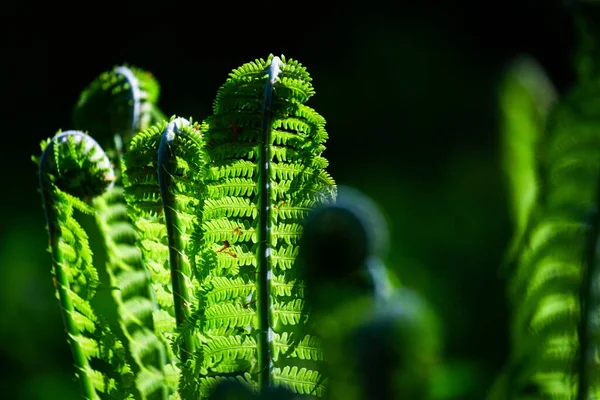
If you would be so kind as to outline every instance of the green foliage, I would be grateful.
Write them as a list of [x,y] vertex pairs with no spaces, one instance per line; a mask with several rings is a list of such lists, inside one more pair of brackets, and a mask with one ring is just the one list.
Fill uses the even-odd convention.
[[[73,114],[74,131],[58,132],[54,138],[42,142],[42,156],[37,159],[42,200],[46,217],[54,283],[77,376],[85,399],[288,399],[313,398],[354,400],[387,398],[448,399],[453,393],[435,386],[460,374],[442,376],[441,341],[435,315],[425,301],[408,289],[396,287],[383,262],[388,243],[386,224],[376,207],[360,194],[337,186],[327,172],[325,119],[305,103],[315,94],[308,71],[297,61],[271,56],[235,68],[217,92],[211,115],[199,122],[174,116],[168,119],[158,108],[159,84],[147,71],[121,65],[102,74],[82,92]],[[600,138],[597,126],[599,81],[594,27],[587,19],[581,1],[573,4],[580,45],[574,57],[577,82],[565,93],[558,94],[539,64],[523,56],[508,67],[499,87],[502,156],[514,232],[500,270],[507,279],[507,297],[510,304],[510,355],[488,399],[600,399],[600,267]],[[91,246],[95,231],[100,232],[101,246]],[[112,321],[107,310],[114,306],[119,317]]]
[[[87,177],[83,185],[76,179],[67,182],[78,182],[73,192],[77,193],[79,188],[87,188],[82,192],[87,195],[109,186],[114,179],[114,173],[110,167],[107,156],[92,138],[79,131],[58,132],[53,139],[42,143],[43,152],[39,162],[40,187],[46,216],[54,269],[54,280],[58,298],[61,306],[65,328],[74,358],[77,374],[82,385],[83,395],[89,399],[97,399],[100,392],[119,399],[133,398],[133,373],[126,359],[124,346],[111,330],[107,321],[92,309],[91,305],[99,285],[98,272],[93,264],[87,235],[75,218],[75,211],[90,213],[92,209],[80,199],[58,187],[57,182],[62,184],[62,177]],[[73,189],[67,183],[66,189]]]
[[503,167],[505,171],[511,196],[511,214],[514,220],[515,231],[513,235],[513,244],[507,256],[513,257],[522,245],[523,237],[528,226],[531,213],[535,206],[541,183],[538,174],[538,167],[537,163],[541,141],[544,136],[546,121],[550,108],[556,100],[557,94],[539,65],[533,59],[523,56],[513,62],[507,72],[499,91],[499,99],[502,112],[501,126],[503,151]]
[[[320,339],[309,330],[309,314],[304,296],[305,278],[295,265],[305,218],[314,207],[335,201],[336,185],[325,171],[327,160],[321,156],[327,136],[323,118],[304,103],[314,94],[307,71],[299,62],[269,56],[235,69],[217,94],[212,115],[199,124],[177,117],[144,125],[161,115],[157,107],[158,85],[148,74],[136,68],[118,67],[100,76],[82,94],[74,112],[75,125],[103,138],[110,151],[96,155],[101,147],[83,132],[66,141],[59,134],[52,143],[61,143],[61,152],[43,153],[41,165],[52,165],[40,171],[44,204],[49,216],[49,232],[57,243],[67,242],[74,250],[55,245],[54,254],[61,257],[54,269],[67,271],[57,288],[63,304],[75,304],[64,311],[67,318],[78,311],[88,319],[76,318],[69,328],[73,338],[85,331],[103,332],[89,349],[71,341],[78,370],[89,371],[97,356],[108,362],[92,374],[79,374],[87,398],[110,396],[147,399],[207,398],[219,382],[240,381],[250,390],[269,397],[273,387],[285,387],[293,393],[324,397],[327,382],[321,370],[324,359]],[[103,257],[92,257],[86,232],[73,213],[74,207],[94,215],[105,245]],[[110,290],[119,315],[118,324],[102,324],[93,307],[94,286]],[[99,271],[106,271],[109,282],[98,282]],[[111,350],[101,355],[95,347]],[[73,288],[84,288],[84,297]]]
[[150,72],[133,67],[123,66],[116,66],[110,71],[104,72],[87,87],[81,94],[74,108],[73,119],[75,128],[87,130],[93,134],[105,146],[112,147],[114,138],[118,136],[117,143],[120,147],[123,140],[125,146],[134,134],[164,119],[164,115],[156,106],[160,92],[159,84]]
[[[271,56],[235,68],[216,94],[212,115],[199,122],[174,116],[166,120],[158,108],[158,83],[138,68],[118,67],[102,75],[83,92],[75,111],[76,126],[105,138],[107,153],[83,131],[68,131],[42,143],[40,187],[47,216],[55,280],[77,372],[85,398],[161,399],[294,398],[354,399],[387,398],[433,399],[452,395],[440,390],[441,346],[437,317],[426,302],[409,289],[396,287],[383,262],[388,244],[386,221],[371,201],[356,191],[338,187],[327,172],[325,120],[305,103],[315,94],[307,70],[295,60]],[[532,59],[521,57],[508,69],[500,87],[503,168],[506,172],[514,230],[502,271],[508,278],[507,292],[511,307],[511,355],[489,399],[584,399],[600,397],[598,351],[600,299],[598,258],[600,170],[595,98],[600,83],[586,75],[560,99],[543,71]],[[84,213],[93,215],[106,254],[92,255]],[[98,293],[109,290],[118,313],[118,321],[108,321],[98,304]]]
[[[600,396],[600,364],[597,357],[600,335],[597,321],[600,304],[598,257],[600,189],[600,137],[597,131],[597,94],[600,88],[598,78],[587,65],[576,83],[548,112],[548,105],[554,101],[552,89],[540,69],[524,71],[521,64],[513,67],[512,74],[504,83],[505,147],[506,160],[513,161],[509,171],[514,204],[516,245],[512,249],[509,270],[510,277],[508,293],[512,308],[511,333],[511,356],[505,371],[492,391],[491,398],[527,399],[534,398],[569,399],[591,399]],[[584,41],[582,47],[587,48],[588,42]]]
[[[199,335],[217,340],[199,347],[196,357],[209,377],[230,376],[236,372],[241,375],[247,371],[263,393],[271,382],[288,386],[298,393],[314,393],[320,396],[318,365],[320,357],[312,360],[306,358],[316,354],[310,352],[288,354],[275,353],[274,344],[284,335],[291,344],[309,340],[304,327],[307,321],[301,288],[304,284],[298,275],[298,270],[291,267],[302,231],[301,222],[311,208],[325,201],[332,201],[335,191],[334,183],[324,169],[326,162],[321,155],[326,137],[323,118],[303,103],[313,94],[310,78],[303,67],[293,60],[270,58],[246,64],[232,72],[229,78],[219,90],[213,108],[214,114],[203,122],[201,128],[207,143],[206,155],[212,161],[204,181],[206,191],[196,236],[199,242],[193,255],[196,272],[203,290],[198,292],[193,321]],[[269,75],[265,90],[265,71],[274,65],[278,70],[278,76]],[[234,364],[230,358],[215,358],[215,352],[238,355]],[[200,390],[212,384],[213,380],[200,379]],[[268,83],[276,80],[277,84],[270,88]]]

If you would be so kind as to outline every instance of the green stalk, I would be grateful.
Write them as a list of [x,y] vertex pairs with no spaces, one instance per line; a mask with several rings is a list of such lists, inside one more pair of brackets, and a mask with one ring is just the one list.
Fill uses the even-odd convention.
[[[176,145],[176,136],[183,125],[189,125],[189,121],[179,118],[168,124],[162,135],[158,152],[158,178],[168,236],[170,263],[175,314],[177,327],[180,327],[189,316],[189,306],[191,302],[191,298],[186,280],[191,274],[190,268],[183,256],[185,249],[181,234],[182,230],[178,215],[174,191],[175,189],[172,177],[176,173],[177,162],[174,156],[172,146]],[[180,356],[183,366],[194,351],[194,347],[190,332],[184,332]]]
[[257,311],[259,324],[258,353],[259,379],[259,393],[266,393],[271,385],[273,364],[271,357],[271,351],[272,333],[270,319],[271,300],[270,291],[270,280],[272,275],[271,266],[271,207],[271,189],[270,178],[271,174],[270,167],[272,159],[271,150],[271,135],[273,95],[273,88],[280,70],[280,58],[274,56],[269,67],[267,81],[265,86],[261,134],[258,159],[259,171],[259,212],[258,251],[258,281],[257,290],[258,300]]

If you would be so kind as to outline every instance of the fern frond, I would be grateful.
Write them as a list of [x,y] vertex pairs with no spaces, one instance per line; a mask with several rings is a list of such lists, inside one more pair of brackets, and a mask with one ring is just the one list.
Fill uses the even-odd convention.
[[[597,109],[591,105],[600,87],[597,81],[589,81],[570,90],[548,117],[546,137],[537,149],[538,158],[534,163],[530,158],[528,168],[536,168],[539,172],[536,181],[535,212],[530,212],[529,219],[521,224],[520,234],[522,245],[516,255],[516,268],[512,274],[509,291],[513,307],[511,365],[515,370],[508,378],[509,397],[517,397],[525,389],[533,387],[543,396],[555,399],[584,399],[597,397],[600,392],[600,364],[594,357],[600,345],[600,327],[595,323],[600,305],[600,296],[596,287],[599,279],[597,245],[599,237],[600,165],[597,161],[600,137],[594,127],[597,117]],[[515,144],[514,152],[532,151],[530,144]],[[522,181],[522,190],[530,190],[534,180]],[[511,110],[511,118],[517,118],[519,110]],[[516,135],[517,126],[513,126],[512,135]],[[512,180],[522,178],[513,175]]]
[[[75,362],[76,374],[81,382],[84,398],[99,399],[99,393],[103,393],[113,398],[126,399],[132,398],[135,390],[132,384],[133,373],[126,359],[125,349],[119,339],[112,333],[108,323],[92,310],[91,304],[98,281],[98,273],[93,264],[87,235],[75,218],[74,212],[77,208],[89,210],[89,206],[79,201],[73,201],[77,196],[87,198],[99,195],[102,191],[113,186],[114,174],[107,156],[94,139],[79,131],[60,132],[46,144],[39,162],[40,189],[46,217],[50,248],[53,257],[55,286],[62,310],[65,327]],[[106,368],[94,367],[99,362]]]
[[[274,384],[280,371],[284,371],[281,382],[292,376],[288,371],[296,361],[309,362],[301,368],[318,368],[319,357],[303,359],[308,353],[298,351],[278,352],[277,361],[273,361],[275,335],[292,335],[302,338],[306,323],[303,296],[303,281],[293,266],[298,251],[303,222],[309,211],[318,205],[335,200],[336,184],[324,170],[328,163],[322,156],[326,136],[323,118],[304,104],[314,93],[307,70],[294,60],[283,61],[277,57],[270,56],[244,65],[233,71],[219,90],[213,106],[213,114],[200,124],[206,141],[206,152],[210,162],[204,183],[206,188],[200,211],[201,222],[194,236],[198,244],[194,264],[203,289],[198,295],[193,318],[195,329],[208,347],[213,339],[221,343],[248,343],[250,337],[255,345],[252,358],[245,352],[238,359],[235,352],[228,354],[228,361],[219,361],[219,370],[208,368],[210,362],[197,360],[207,367],[210,378],[240,376],[250,371],[250,377],[264,394]],[[305,390],[302,383],[292,385],[293,390]],[[295,372],[300,383],[306,373]]]
[[93,200],[97,211],[96,218],[100,230],[103,234],[108,255],[107,270],[112,285],[119,289],[112,292],[117,305],[124,336],[128,339],[129,350],[138,370],[136,377],[136,384],[142,399],[167,399],[168,387],[165,380],[164,365],[166,361],[166,349],[155,332],[153,313],[157,307],[150,285],[148,271],[144,268],[141,251],[135,246],[138,236],[127,214],[124,196],[124,190],[120,185]]
[[[126,200],[128,216],[134,223],[138,237],[136,244],[141,250],[144,267],[149,271],[151,284],[157,304],[157,308],[153,313],[155,329],[161,340],[167,348],[167,362],[175,365],[177,358],[172,350],[171,344],[174,339],[176,325],[169,261],[169,253],[166,228],[157,175],[157,156],[161,135],[168,122],[164,121],[137,134],[132,138],[128,152],[124,155],[122,168],[125,200]],[[179,368],[172,366],[179,373]]]
[[[113,138],[116,134],[124,141],[125,150],[131,137],[139,131],[147,129],[165,118],[157,106],[160,90],[159,84],[150,72],[134,67],[124,65],[115,67],[109,71],[104,72],[93,81],[81,94],[74,109],[73,118],[76,129],[83,129],[106,144],[113,144]],[[123,149],[117,149],[121,154]]]
[[[195,341],[188,330],[181,327],[189,317],[192,294],[200,289],[189,267],[188,250],[195,246],[195,239],[191,232],[196,229],[199,201],[202,191],[202,178],[205,174],[202,136],[192,123],[183,119],[174,117],[169,121],[160,123],[136,135],[132,140],[129,152],[124,157],[124,181],[130,218],[135,221],[140,237],[138,244],[141,248],[146,265],[150,272],[159,308],[155,313],[155,319],[160,319],[162,337],[169,345],[171,362],[175,362],[181,368],[186,368],[188,355],[194,353]],[[180,392],[187,393],[188,382],[181,379]]]

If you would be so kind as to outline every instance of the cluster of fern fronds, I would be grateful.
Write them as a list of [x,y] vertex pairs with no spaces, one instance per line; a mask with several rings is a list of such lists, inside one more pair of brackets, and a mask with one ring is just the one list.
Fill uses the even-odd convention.
[[[176,116],[167,119],[158,107],[159,85],[149,72],[122,65],[100,75],[81,95],[74,109],[73,128],[42,142],[42,155],[36,160],[53,264],[53,278],[78,379],[86,399],[219,399],[296,398],[353,399],[429,398],[439,350],[433,315],[423,300],[408,290],[394,287],[382,262],[387,242],[385,222],[371,202],[355,191],[338,188],[326,170],[329,162],[322,156],[327,135],[324,118],[305,103],[315,93],[305,67],[294,60],[271,56],[245,64],[232,71],[217,93],[212,114],[200,122]],[[588,51],[595,47],[586,39],[578,61],[578,80],[569,92],[559,97],[537,63],[523,57],[510,67],[500,90],[505,167],[511,191],[515,231],[504,267],[511,307],[511,352],[505,369],[492,389],[489,399],[600,399],[600,133],[596,95],[600,80]],[[118,320],[105,317],[106,303],[117,309]]]
[[[46,217],[55,286],[83,397],[90,399],[187,399],[262,397],[364,398],[369,393],[422,393],[426,379],[410,373],[411,358],[393,350],[397,334],[434,348],[433,339],[419,333],[425,304],[407,291],[393,291],[381,261],[382,228],[371,223],[377,211],[362,196],[350,192],[336,200],[337,187],[326,171],[324,119],[305,103],[314,93],[307,70],[295,60],[269,56],[234,69],[217,93],[212,114],[200,123],[181,117],[166,118],[158,108],[159,86],[151,73],[123,65],[101,74],[81,95],[74,111],[74,130],[61,132],[42,142],[42,155],[38,159],[40,187]],[[394,354],[387,363],[380,359],[384,370],[403,359],[397,373],[402,385],[390,385],[389,373],[363,370],[384,354]],[[343,340],[362,341],[381,343],[371,348],[347,342],[358,350],[351,355],[338,345]],[[118,322],[106,318],[102,303],[111,302],[118,312]],[[423,360],[420,372],[427,371],[434,358],[428,351],[420,351],[417,358]],[[91,240],[102,240],[102,245],[93,247],[104,254],[92,254]],[[342,255],[332,258],[332,248],[343,248]],[[368,376],[364,383],[357,377]]]

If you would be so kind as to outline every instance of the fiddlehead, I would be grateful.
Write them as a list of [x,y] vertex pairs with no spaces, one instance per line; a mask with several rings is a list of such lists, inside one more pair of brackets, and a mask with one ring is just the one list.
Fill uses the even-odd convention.
[[206,377],[200,378],[200,397],[205,398],[216,382],[227,378],[241,379],[257,386],[260,392],[266,391],[269,385],[285,385],[300,393],[310,393],[322,396],[323,389],[319,373],[313,369],[321,357],[318,352],[293,351],[295,345],[310,342],[303,330],[306,320],[303,296],[303,283],[293,265],[302,231],[301,223],[311,208],[335,198],[335,184],[325,171],[328,162],[321,156],[326,138],[323,118],[303,103],[314,93],[307,72],[298,62],[270,56],[267,60],[256,60],[233,71],[218,93],[214,105],[214,114],[203,122],[201,129],[207,140],[207,154],[211,164],[205,180],[206,194],[203,200],[198,251],[194,264],[203,288],[197,297],[195,317],[199,322],[199,335],[209,338],[198,352]]
[[[109,329],[108,324],[95,314],[90,304],[98,284],[98,274],[92,263],[92,256],[86,233],[73,216],[75,210],[90,213],[94,211],[80,198],[87,199],[96,196],[114,184],[115,177],[108,158],[98,144],[90,137],[79,131],[67,131],[58,134],[47,142],[42,143],[43,151],[39,161],[39,180],[49,236],[50,249],[53,260],[55,285],[62,310],[64,323],[84,397],[88,399],[98,399],[100,393],[123,399],[132,397],[132,372],[125,359],[125,352],[122,344]],[[106,364],[108,368],[93,367],[99,360]]]
[[[394,288],[382,261],[387,250],[388,236],[385,220],[376,205],[363,194],[353,188],[340,187],[336,203],[322,205],[311,212],[306,219],[297,264],[306,283],[306,297],[311,313],[311,331],[321,339],[326,362],[325,371],[329,378],[327,399],[397,398],[396,387],[404,385],[406,390],[409,383],[406,379],[400,385],[394,380],[401,375],[410,376],[410,371],[417,365],[425,367],[431,361],[427,358],[435,351],[433,344],[424,340],[410,362],[404,362],[403,353],[410,352],[417,337],[431,337],[431,320],[422,319],[427,309],[416,295],[405,289],[400,291]],[[420,378],[416,383],[420,386],[427,380]],[[379,365],[373,361],[378,358],[382,359]],[[415,367],[424,372],[426,368]],[[383,348],[383,342],[390,346]],[[382,365],[385,359],[389,364]]]
[[73,112],[73,120],[76,129],[85,129],[101,141],[104,146],[111,148],[115,145],[117,154],[122,155],[133,135],[166,118],[158,108],[157,104],[160,91],[160,86],[151,74],[138,68],[126,66],[115,66],[112,70],[104,72],[97,78],[82,92]]
[[132,135],[162,116],[156,105],[159,93],[158,82],[147,72],[133,67],[119,66],[102,74],[83,91],[74,110],[73,117],[75,125],[82,129],[87,129],[95,136],[106,142],[108,154],[116,168],[116,185],[110,190],[93,200],[97,224],[104,239],[107,259],[106,268],[112,286],[119,288],[112,293],[119,312],[122,331],[128,342],[128,348],[136,375],[136,384],[142,398],[157,399],[166,399],[168,394],[164,368],[166,361],[165,348],[154,332],[153,312],[157,307],[153,298],[154,294],[150,286],[149,275],[143,264],[141,250],[136,247],[137,234],[127,213],[120,173],[121,158]]

